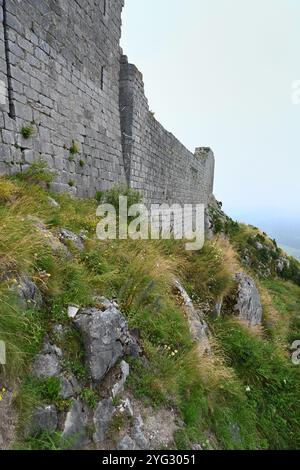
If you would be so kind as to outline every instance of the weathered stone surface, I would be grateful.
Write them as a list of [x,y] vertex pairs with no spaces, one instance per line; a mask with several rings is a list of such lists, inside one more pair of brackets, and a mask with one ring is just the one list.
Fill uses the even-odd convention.
[[32,372],[36,377],[41,378],[57,377],[60,373],[61,369],[59,362],[59,358],[54,354],[39,354],[36,358],[34,362]]
[[117,448],[117,450],[121,451],[125,451],[140,450],[135,442],[130,436],[127,435],[122,438],[122,440],[118,443]]
[[149,450],[150,448],[150,444],[143,432],[144,423],[141,416],[139,414],[134,420],[134,425],[132,431],[132,438],[136,444],[139,449],[144,450]]
[[234,276],[238,284],[237,302],[234,308],[240,318],[245,321],[251,326],[257,325],[261,323],[263,311],[259,292],[253,279],[247,275],[243,273],[238,273]]
[[[52,186],[52,190],[79,196],[94,196],[97,191],[128,182],[132,188],[143,191],[146,202],[205,203],[212,191],[214,167],[214,157],[209,148],[197,148],[194,154],[186,148],[169,132],[162,127],[150,111],[144,88],[142,74],[121,55],[120,43],[121,31],[121,17],[124,0],[73,2],[46,0],[26,0],[26,8],[22,8],[23,2],[11,0],[2,6],[8,10],[6,15],[9,28],[9,54],[5,57],[4,25],[0,22],[0,43],[3,59],[0,64],[0,79],[4,86],[0,116],[2,131],[0,135],[0,171],[9,174],[24,170],[42,156],[50,168],[56,170],[56,179]],[[21,127],[35,120],[34,133],[29,139],[24,139],[20,134]],[[8,70],[13,93],[8,101]],[[11,119],[10,106],[17,119]]]
[[60,229],[59,233],[60,239],[63,243],[67,243],[65,242],[68,241],[72,243],[79,251],[83,251],[84,249],[84,245],[82,239],[79,235],[77,235],[69,230],[65,229]]
[[96,383],[100,381],[112,367],[116,364],[117,360],[123,356],[126,345],[130,338],[127,325],[125,320],[118,309],[111,304],[104,312],[96,308],[90,308],[81,310],[74,320],[75,325],[78,327],[82,334],[84,343],[87,363],[92,379]]
[[69,449],[79,449],[83,447],[88,441],[86,430],[87,418],[87,412],[85,408],[82,403],[78,400],[74,401],[70,410],[67,414],[61,439],[63,447]]
[[4,390],[6,391],[1,391],[2,399],[0,402],[0,450],[5,450],[9,449],[16,437],[16,430],[18,418],[14,404],[15,396],[12,390]]
[[119,381],[114,385],[112,391],[112,395],[114,398],[123,393],[125,384],[130,372],[130,368],[129,364],[124,361],[122,361],[120,366],[121,370],[121,377]]
[[94,443],[100,444],[104,442],[106,437],[106,434],[115,412],[115,408],[111,399],[107,399],[100,402],[94,414],[94,420],[93,418],[95,428],[95,432],[93,436]]
[[47,406],[40,406],[36,408],[33,415],[32,426],[31,433],[45,432],[44,431],[51,433],[57,431],[58,421],[58,414],[56,408],[52,404]]
[[209,333],[208,326],[203,317],[202,312],[196,309],[191,299],[186,291],[179,281],[175,279],[174,284],[176,289],[179,293],[181,297],[183,304],[184,309],[186,313],[190,329],[191,334],[193,338],[200,346],[202,352],[208,352],[211,350],[209,342]]
[[56,208],[60,208],[60,206],[58,202],[54,199],[50,197],[48,197],[48,201],[51,206]]
[[60,377],[60,388],[59,395],[64,399],[69,399],[74,397],[80,393],[81,389],[81,387],[75,376],[72,375],[67,377],[63,375],[61,376]]
[[27,275],[23,275],[18,281],[17,290],[19,300],[21,305],[23,309],[32,308],[40,308],[43,303],[43,299],[40,291],[36,285]]

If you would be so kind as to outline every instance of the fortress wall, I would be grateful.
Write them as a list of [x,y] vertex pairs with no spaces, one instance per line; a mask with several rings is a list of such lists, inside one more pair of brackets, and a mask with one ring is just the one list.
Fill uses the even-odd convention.
[[[200,148],[194,154],[187,149],[170,133],[163,128],[151,113],[144,91],[143,77],[136,67],[128,63],[120,48],[121,26],[121,15],[125,0],[0,0],[0,174],[11,174],[25,170],[30,164],[42,159],[58,174],[52,189],[59,192],[66,191],[78,196],[92,196],[99,190],[126,183],[133,188],[142,192],[146,203],[206,203],[213,191],[214,157],[210,149]],[[24,126],[31,126],[34,134],[25,140],[21,131]],[[78,153],[70,154],[73,140],[78,148]]]
[[[70,191],[80,196],[92,195],[99,189],[104,189],[125,180],[121,141],[119,109],[119,70],[122,0],[5,0],[1,0],[1,14],[6,10],[7,49],[8,65],[5,55],[3,22],[0,31],[0,81],[7,72],[7,64],[10,68],[12,113],[8,114],[8,99],[0,108],[1,129],[0,140],[0,172],[11,173],[22,170],[29,164],[42,157],[59,174],[54,189],[58,191]],[[25,140],[20,133],[22,126],[33,124],[34,136]],[[72,156],[69,151],[73,140],[78,143],[79,153]],[[5,76],[5,85],[7,89],[7,80]]]
[[123,56],[121,62],[120,91],[120,100],[123,153],[127,171],[127,179],[131,187],[142,192],[147,203],[159,203],[166,202],[170,204],[176,203],[187,204],[206,203],[213,190],[214,164],[214,156],[210,149],[200,148],[193,154],[188,150],[170,133],[166,131],[149,110],[149,106],[145,95],[142,75],[134,65],[128,64],[127,56]]

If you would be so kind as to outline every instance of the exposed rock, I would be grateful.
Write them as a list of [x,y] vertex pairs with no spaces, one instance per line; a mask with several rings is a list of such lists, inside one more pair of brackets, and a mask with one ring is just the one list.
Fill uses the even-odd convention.
[[125,451],[140,450],[137,446],[135,442],[132,440],[130,436],[127,435],[126,434],[118,444],[117,446],[117,450],[121,451]]
[[42,237],[54,252],[60,252],[64,253],[67,257],[71,258],[73,256],[72,255],[65,245],[59,240],[59,238],[52,234],[52,233],[48,228],[41,220],[36,217],[29,217],[29,218],[34,224],[39,232],[41,233]]
[[94,420],[95,432],[93,436],[93,441],[98,444],[105,442],[106,434],[108,430],[114,414],[116,410],[111,399],[106,399],[101,401],[95,411],[94,416]]
[[120,404],[117,408],[117,411],[122,414],[122,413],[126,413],[126,414],[128,418],[132,418],[134,415],[134,413],[132,405],[129,399],[127,398],[123,400],[122,400]]
[[55,324],[52,329],[52,333],[58,338],[56,339],[62,340],[64,336],[65,332],[63,325],[59,324]]
[[68,399],[72,398],[78,394],[80,393],[81,389],[80,385],[75,377],[76,376],[71,375],[70,377],[61,376],[60,379],[60,387],[59,396],[64,399]]
[[276,270],[280,275],[284,270],[285,269],[290,267],[290,262],[287,258],[281,257],[277,260],[276,265]]
[[36,285],[27,275],[23,275],[19,280],[17,286],[17,292],[20,304],[24,310],[31,307],[37,308],[41,307],[43,303],[43,299],[40,291]]
[[195,308],[192,301],[186,291],[178,280],[175,280],[175,286],[179,293],[183,302],[184,309],[187,316],[188,321],[192,337],[195,341],[199,343],[203,352],[209,352],[211,350],[208,337],[209,333],[208,326],[204,319],[201,311]]
[[143,432],[144,423],[140,415],[138,415],[134,420],[134,425],[132,431],[132,437],[138,448],[142,450],[149,450],[150,448],[150,444]]
[[15,431],[17,422],[17,418],[15,409],[13,403],[15,397],[13,391],[4,389],[6,390],[1,392],[2,399],[0,402],[0,450],[8,450],[15,437]]
[[217,301],[213,312],[213,316],[216,318],[219,318],[221,315],[221,313],[223,305],[223,299],[222,299],[218,301]]
[[45,431],[51,433],[56,431],[58,424],[58,415],[55,406],[50,405],[48,406],[40,406],[35,409],[33,417],[33,422],[31,432],[36,433]]
[[231,423],[229,427],[230,432],[232,439],[232,440],[236,445],[240,446],[242,445],[241,432],[240,426],[236,423]]
[[122,361],[120,366],[121,370],[121,377],[120,381],[116,383],[113,387],[112,391],[112,395],[114,398],[123,393],[125,384],[130,372],[130,368],[129,364],[124,361]]
[[44,342],[43,347],[41,351],[42,354],[51,354],[55,355],[59,358],[62,358],[63,354],[61,349],[54,344],[53,344],[46,338]]
[[192,450],[197,451],[203,451],[203,449],[201,445],[199,444],[193,444],[191,447]]
[[252,278],[247,275],[243,273],[236,273],[235,278],[238,283],[237,303],[233,309],[238,312],[238,316],[249,324],[249,326],[253,326],[261,324],[263,311],[259,292]]
[[95,383],[99,383],[101,380],[123,355],[127,354],[128,346],[134,342],[129,333],[126,321],[116,307],[110,304],[108,308],[104,311],[94,308],[89,308],[81,310],[79,315],[76,316],[74,323],[82,333],[85,349],[87,365],[89,369],[92,379]]
[[79,311],[80,309],[80,307],[76,305],[69,305],[68,308],[68,317],[72,319],[74,319]]
[[49,204],[53,207],[58,208],[60,208],[60,204],[55,200],[49,196],[48,199]]
[[78,235],[74,233],[69,230],[65,229],[60,229],[59,233],[60,239],[63,243],[66,243],[68,241],[72,243],[75,247],[77,249],[80,251],[83,251],[84,249],[84,244],[82,238]]
[[54,354],[38,354],[34,362],[32,372],[36,377],[40,378],[44,378],[55,377],[59,376],[61,370],[58,357]]
[[[140,400],[132,399],[131,401],[134,412],[134,422],[133,431],[131,434],[132,439],[137,438],[137,442],[142,446],[142,441],[138,439],[139,430],[141,432],[140,437],[145,439],[143,444],[146,450],[151,449],[158,449],[166,448],[171,449],[175,447],[174,435],[178,429],[176,412],[175,410],[163,408],[159,409],[154,409],[151,407],[147,407]],[[141,421],[141,416],[144,419]]]
[[84,407],[82,403],[78,400],[74,401],[70,410],[67,414],[62,435],[62,444],[63,448],[74,449],[79,449],[83,447],[88,441],[86,430],[87,416],[87,412]]

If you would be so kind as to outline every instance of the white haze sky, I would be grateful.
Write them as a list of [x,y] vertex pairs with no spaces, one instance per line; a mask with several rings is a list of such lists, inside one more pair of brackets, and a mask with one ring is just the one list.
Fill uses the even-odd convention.
[[300,78],[300,0],[125,0],[122,46],[131,63],[135,63],[144,76],[146,92],[152,110],[159,121],[191,150],[198,146],[210,146],[215,153],[216,163],[215,193],[218,199],[223,201],[225,210],[233,217],[251,223],[260,223],[265,219],[285,223],[288,219],[298,223],[300,218],[300,105],[292,105],[292,83]]

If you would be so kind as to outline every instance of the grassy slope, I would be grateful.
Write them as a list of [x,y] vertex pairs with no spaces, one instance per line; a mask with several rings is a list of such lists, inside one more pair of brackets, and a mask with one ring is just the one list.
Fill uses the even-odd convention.
[[[288,343],[297,336],[299,327],[297,315],[300,296],[300,288],[291,283],[274,279],[261,282],[266,316],[271,320],[262,331],[255,333],[246,329],[229,315],[210,323],[213,334],[214,355],[200,359],[189,335],[187,322],[171,286],[174,274],[180,277],[196,303],[213,305],[216,300],[230,291],[232,274],[238,268],[233,250],[227,242],[211,242],[199,253],[186,253],[181,242],[88,241],[84,253],[73,251],[75,257],[71,260],[51,251],[29,217],[35,216],[43,220],[54,234],[58,226],[76,231],[85,230],[93,238],[97,221],[95,214],[97,203],[93,200],[74,200],[65,195],[54,195],[61,208],[50,206],[47,192],[31,182],[36,178],[29,174],[27,181],[0,179],[0,211],[1,219],[0,242],[0,338],[8,343],[8,366],[0,373],[1,382],[12,385],[20,390],[16,404],[20,417],[19,439],[24,441],[22,430],[34,404],[52,399],[61,409],[68,409],[69,403],[58,400],[57,385],[50,380],[43,383],[34,382],[29,374],[30,361],[39,349],[43,336],[58,322],[63,323],[68,331],[65,366],[84,381],[86,376],[80,339],[66,315],[66,308],[69,303],[90,305],[95,294],[117,298],[130,326],[139,329],[149,365],[143,368],[132,360],[132,372],[128,385],[132,393],[155,406],[167,406],[175,408],[184,424],[178,432],[176,438],[178,448],[188,448],[194,443],[199,443],[205,448],[243,449],[254,448],[300,448],[299,422],[300,405],[296,392],[300,384],[299,369],[291,364],[287,351]],[[46,307],[41,311],[20,309],[13,292],[19,273],[28,272],[42,291],[46,299]],[[25,446],[32,448],[55,448],[56,436],[37,436],[34,441],[16,444],[18,448]],[[98,400],[85,389],[82,397],[92,405]]]

